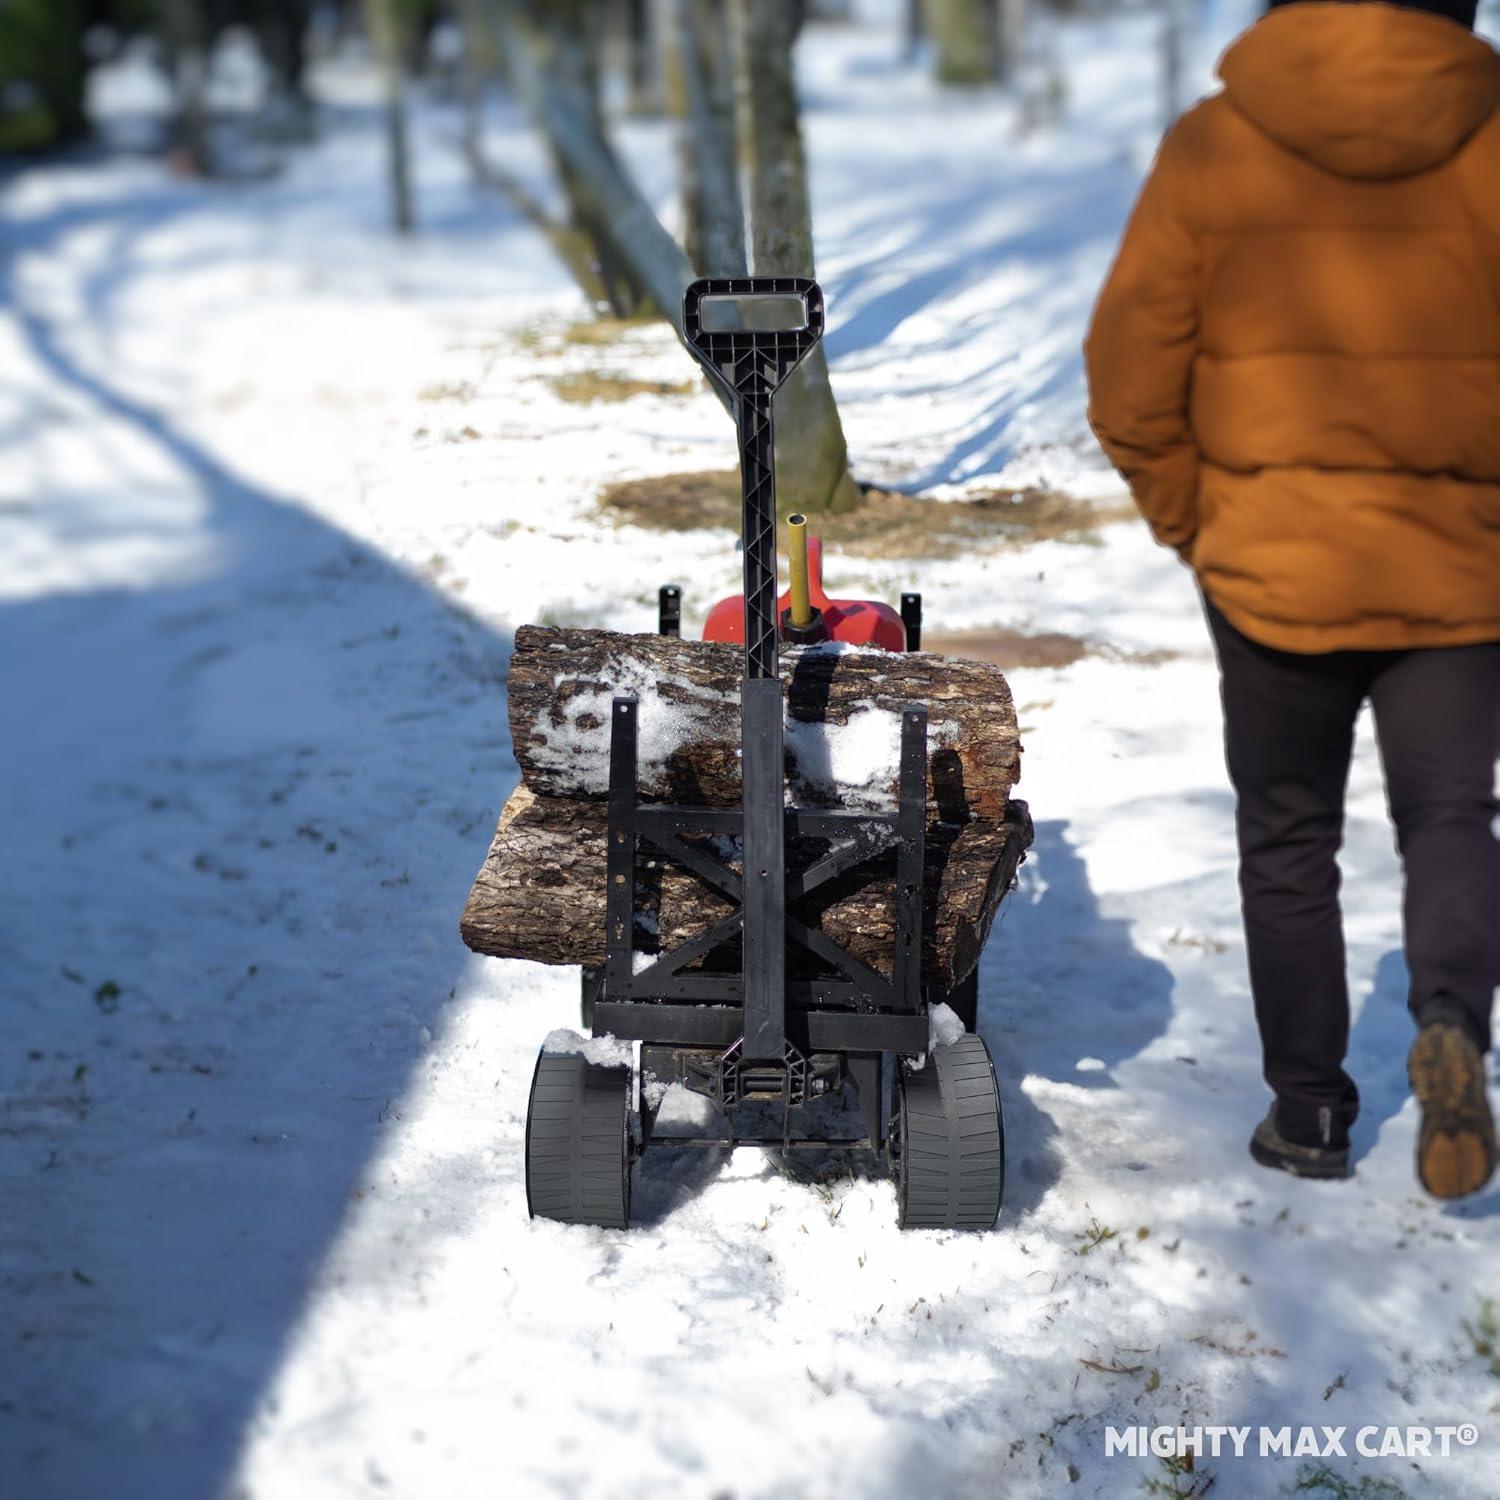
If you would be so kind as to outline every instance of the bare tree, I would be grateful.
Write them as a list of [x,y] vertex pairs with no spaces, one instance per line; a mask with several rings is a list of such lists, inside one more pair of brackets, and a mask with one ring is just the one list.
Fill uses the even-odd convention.
[[[553,159],[579,242],[588,245],[594,273],[616,312],[656,307],[682,335],[682,293],[695,274],[694,263],[660,221],[610,142],[602,109],[593,40],[600,34],[600,0],[478,0],[508,61],[506,72]],[[755,273],[808,275],[813,269],[805,169],[791,68],[792,19],[780,0],[736,0],[729,12],[730,31],[736,34],[736,112],[740,150],[749,174]],[[693,132],[698,187],[713,179],[707,213],[700,212],[699,267],[736,270],[746,265],[743,228],[736,242],[733,213],[740,195],[724,133],[723,102],[715,102],[724,63],[709,56],[724,37],[705,22],[719,12],[719,0],[692,0],[694,33],[703,45],[681,50],[679,78],[687,118],[696,110],[710,120],[706,149],[701,132]],[[859,492],[848,474],[846,447],[821,348],[794,375],[795,394],[783,404],[778,427],[778,459],[787,495],[805,510],[845,509],[857,501]],[[527,197],[509,184],[524,213]]]
[[[814,275],[814,261],[806,166],[792,56],[797,15],[784,0],[730,0],[729,10],[734,49],[741,150],[748,174],[752,243],[751,264],[755,275]],[[848,471],[847,446],[831,388],[825,352],[820,344],[791,377],[777,417],[777,459],[782,491],[791,507],[810,511],[847,510],[858,503],[859,492]]]
[[595,278],[613,312],[626,316],[651,306],[679,321],[682,289],[694,274],[684,251],[663,226],[610,143],[603,118],[596,58],[591,38],[598,36],[599,0],[481,0],[500,52],[508,58],[507,73],[533,125],[547,146],[569,206],[570,229],[588,245]]
[[996,57],[997,75],[1000,81],[1008,83],[1014,81],[1020,72],[1025,53],[1029,0],[995,0],[993,13],[996,30]]
[[726,36],[725,0],[675,0],[682,104],[679,126],[679,158],[685,214],[684,247],[690,262],[700,275],[731,276],[747,273],[746,231],[736,144],[733,82]]
[[655,52],[655,30],[651,0],[624,0],[624,26],[627,51],[628,107],[632,114],[646,116],[659,114],[662,109]]
[[926,34],[924,11],[924,0],[904,0],[902,32],[905,56],[910,59],[915,56]]
[[487,12],[487,0],[457,0],[459,17],[466,37],[462,81],[462,147],[476,183],[501,192],[516,210],[545,237],[595,309],[610,305],[609,291],[600,274],[598,253],[587,229],[580,226],[578,210],[572,208],[567,219],[559,219],[544,206],[517,177],[498,164],[485,152],[483,137],[484,81],[490,77],[511,78],[510,57],[499,44],[500,39]]
[[392,219],[398,234],[410,234],[414,227],[409,142],[405,99],[407,60],[409,52],[406,21],[400,0],[364,0],[366,22],[380,67],[387,147]]
[[927,21],[937,49],[937,74],[940,81],[951,84],[969,85],[993,82],[999,77],[998,39],[994,0],[927,0]]
[[1188,22],[1183,0],[1163,0],[1160,38],[1161,56],[1162,106],[1165,126],[1171,126],[1183,109],[1183,89],[1184,55]]
[[161,14],[163,34],[175,95],[171,132],[173,154],[179,169],[197,175],[209,175],[213,165],[209,148],[207,94],[210,49],[209,29],[201,0],[162,0]]

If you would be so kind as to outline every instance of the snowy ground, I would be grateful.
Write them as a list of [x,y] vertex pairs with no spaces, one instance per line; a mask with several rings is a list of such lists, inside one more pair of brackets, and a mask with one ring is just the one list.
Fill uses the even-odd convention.
[[[577,302],[531,232],[464,185],[444,108],[423,115],[422,238],[409,250],[386,243],[367,82],[353,69],[329,73],[326,140],[260,186],[187,186],[124,156],[39,168],[0,183],[0,694],[5,709],[0,942],[0,1493],[22,1497],[619,1496],[823,1496],[1201,1493],[1388,1495],[1500,1493],[1500,1384],[1469,1330],[1495,1295],[1498,1194],[1442,1209],[1414,1189],[1395,864],[1367,728],[1353,776],[1345,863],[1356,1068],[1366,1099],[1350,1184],[1304,1185],[1255,1169],[1243,1145],[1264,1104],[1243,973],[1213,665],[1188,574],[1135,525],[1101,527],[1097,541],[912,565],[829,563],[836,592],[921,585],[934,623],[1077,632],[1104,647],[1177,653],[1154,667],[1094,655],[1067,669],[1014,671],[1038,845],[984,959],[981,1028],[998,1058],[1010,1145],[1006,1210],[994,1235],[897,1234],[890,1182],[834,1164],[804,1183],[759,1149],[649,1158],[636,1172],[637,1227],[627,1235],[527,1222],[521,1172],[522,1116],[536,1045],[575,1014],[576,973],[468,957],[456,914],[515,772],[504,736],[503,674],[511,630],[534,618],[648,628],[657,582],[691,579],[690,609],[732,589],[736,562],[726,534],[603,530],[590,507],[601,477],[727,466],[732,435],[706,394],[583,408],[557,399],[547,377],[584,366],[683,380],[685,357],[656,329],[601,350],[563,342]],[[1008,105],[936,98],[881,33],[822,33],[803,59],[834,377],[860,474],[913,487],[1041,480],[1086,495],[1118,495],[1083,432],[1078,339],[1154,133],[1149,23],[1080,30],[1068,44],[1072,126],[1013,143]],[[1110,1423],[1423,1425],[1475,1421],[1481,1442],[1448,1458],[1208,1460],[1194,1476],[1104,1453]],[[670,198],[669,145],[654,126],[631,125],[627,145],[657,196]],[[541,166],[514,118],[496,109],[492,147],[529,174]]]

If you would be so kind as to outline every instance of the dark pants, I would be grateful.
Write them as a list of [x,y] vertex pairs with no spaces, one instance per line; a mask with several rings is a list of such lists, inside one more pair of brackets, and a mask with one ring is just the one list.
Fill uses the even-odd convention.
[[1500,811],[1494,782],[1500,749],[1500,643],[1399,651],[1338,651],[1309,655],[1274,650],[1249,639],[1204,601],[1221,668],[1227,766],[1236,792],[1241,894],[1254,1008],[1263,1046],[1264,1076],[1276,1095],[1282,1132],[1313,1143],[1322,1138],[1319,1111],[1331,1107],[1334,1137],[1340,1137],[1359,1109],[1355,1085],[1342,1068],[1350,1029],[1337,862],[1355,723],[1362,702],[1371,701],[1390,808],[1405,873],[1404,932],[1412,1014],[1419,1025],[1443,1018],[1464,1027],[1483,1050],[1489,1046],[1492,999],[1500,978],[1500,842],[1492,825]]

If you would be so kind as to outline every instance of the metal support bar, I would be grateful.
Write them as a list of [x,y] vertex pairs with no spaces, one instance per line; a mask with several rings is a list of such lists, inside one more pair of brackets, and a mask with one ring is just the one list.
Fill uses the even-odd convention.
[[[681,1047],[728,1048],[740,1038],[741,1007],[726,1005],[621,1002],[601,998],[595,1006],[595,1024],[598,1034],[608,1033],[621,1040],[637,1040]],[[791,1012],[787,1017],[788,1041],[803,1052],[899,1052],[915,1054],[925,1051],[928,1044],[927,1019],[923,1016],[810,1009]]]
[[783,694],[779,676],[742,681],[742,771],[744,810],[744,913],[745,1055],[751,1059],[782,1058],[785,1052],[785,943],[787,924],[785,905]]
[[606,900],[606,989],[628,987],[632,974],[635,862],[637,837],[635,824],[636,796],[638,706],[635,697],[624,695],[613,698],[611,717],[610,763],[607,815]]
[[900,613],[905,630],[907,652],[918,652],[921,648],[922,612],[922,595],[918,592],[903,592],[901,596]]
[[739,836],[742,831],[743,814],[739,808],[707,808],[666,805],[646,805],[637,808],[637,828],[642,835],[659,844],[681,831]]
[[[683,295],[684,340],[703,364],[710,378],[732,398],[739,444],[744,560],[744,675],[742,683],[742,747],[744,890],[744,1056],[752,1061],[785,1060],[785,804],[783,692],[779,678],[773,401],[776,390],[820,339],[824,325],[822,291],[809,277],[706,278],[691,283]],[[704,326],[703,301],[800,298],[802,320],[790,328],[744,326],[726,330]]]
[[681,587],[674,585],[665,585],[659,589],[659,621],[658,632],[660,636],[680,637],[681,615]]
[[676,863],[691,871],[708,885],[738,905],[743,901],[743,882],[740,876],[702,849],[688,843],[677,828],[669,832],[645,832],[645,836]]
[[865,829],[851,835],[847,842],[802,870],[788,873],[786,880],[786,897],[789,902],[811,893],[835,878],[878,854],[895,840],[895,830],[887,826],[872,828],[867,824]]
[[890,817],[866,812],[832,811],[791,807],[787,809],[788,835],[797,836],[840,838],[849,837],[871,827],[890,827]]
[[872,1005],[892,1005],[901,999],[891,983],[873,968],[837,944],[820,931],[789,915],[786,919],[786,931],[793,940],[849,978],[858,992]]
[[631,976],[631,990],[650,992],[648,987],[670,978],[678,977],[685,966],[705,956],[715,948],[738,933],[743,928],[743,914],[737,911],[725,917],[695,937],[662,955],[654,962]]
[[774,428],[771,393],[752,392],[742,393],[736,409],[742,485],[742,519],[745,631],[745,676],[752,680],[778,678],[779,625],[777,602],[776,492],[774,462]]
[[867,1138],[878,1151],[884,1141],[882,1078],[883,1057],[880,1053],[849,1055],[846,1061],[847,1070],[855,1085]]
[[897,1005],[914,1012],[920,1004],[920,983],[925,851],[927,755],[927,709],[922,705],[908,705],[902,712],[898,813],[896,821],[898,841],[897,878],[895,897],[896,935],[891,983]]

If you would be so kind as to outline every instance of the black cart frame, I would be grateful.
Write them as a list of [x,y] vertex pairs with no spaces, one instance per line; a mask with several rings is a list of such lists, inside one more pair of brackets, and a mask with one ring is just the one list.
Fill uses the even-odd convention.
[[[683,297],[685,340],[730,403],[739,437],[744,583],[740,806],[715,808],[646,802],[637,794],[641,704],[630,694],[612,700],[607,825],[605,962],[584,972],[583,1014],[594,1035],[642,1044],[638,1140],[628,1140],[630,1071],[544,1053],[538,1060],[527,1134],[527,1191],[534,1214],[615,1227],[629,1221],[630,1159],[649,1144],[704,1145],[779,1140],[783,1148],[862,1145],[892,1152],[902,1225],[988,1227],[996,1221],[1003,1178],[1003,1139],[993,1065],[975,1029],[976,975],[943,992],[921,983],[928,762],[928,709],[915,702],[901,708],[896,806],[889,812],[788,806],[785,764],[785,692],[780,678],[773,397],[824,333],[823,293],[809,277],[695,280]],[[894,941],[888,977],[799,914],[799,904],[859,867],[894,855]],[[639,872],[654,865],[685,869],[726,901],[725,915],[692,939],[647,954],[638,941]],[[679,1082],[717,1102],[729,1124],[727,1140],[658,1136],[654,1122],[663,1089],[648,1084]],[[793,1112],[849,1079],[856,1085],[864,1136],[791,1135]],[[756,304],[792,299],[800,303],[800,323],[767,329],[756,309],[733,328],[714,327],[716,303]],[[931,1047],[928,1010],[939,1000],[949,1002],[970,1029],[957,1045]],[[776,1134],[741,1131],[741,1109],[753,1100],[780,1107]],[[908,651],[921,646],[921,595],[907,592],[900,601]],[[660,633],[680,633],[681,590],[668,585],[659,596]],[[1017,802],[1007,885],[1030,840],[1029,817]],[[887,1053],[903,1061],[892,1077],[883,1066]],[[811,854],[788,869],[792,847]]]

